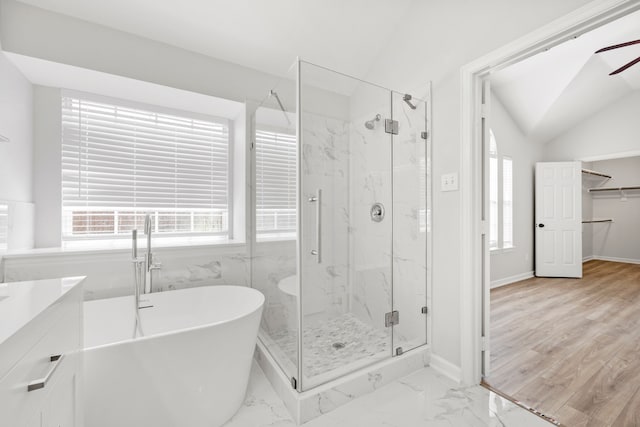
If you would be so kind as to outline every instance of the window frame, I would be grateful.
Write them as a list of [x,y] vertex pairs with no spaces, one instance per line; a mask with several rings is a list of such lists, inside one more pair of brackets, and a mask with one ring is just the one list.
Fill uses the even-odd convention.
[[9,211],[10,209],[9,204],[3,201],[0,201],[0,253],[4,253],[8,250],[9,238]]
[[[492,160],[495,160],[495,171],[497,182],[496,215],[497,237],[495,245],[492,245],[491,234],[491,226],[492,222],[491,209],[492,198],[491,197],[491,188],[488,189],[489,219],[489,249],[491,253],[509,252],[515,249],[515,217],[514,212],[515,206],[514,175],[514,158],[501,153],[497,139],[492,129],[490,129],[490,146],[488,155],[489,178],[494,172],[492,166]],[[504,217],[505,213],[504,190],[504,164],[505,160],[511,161],[511,245],[505,245],[505,224]],[[492,150],[491,145],[495,146],[495,151]],[[491,185],[491,177],[487,185]]]
[[[235,166],[234,161],[235,138],[234,131],[234,121],[231,119],[163,106],[68,89],[60,89],[60,132],[62,132],[63,98],[72,98],[149,112],[157,114],[162,114],[195,120],[211,122],[225,125],[227,129],[227,201],[227,227],[226,231],[214,232],[183,232],[167,233],[155,232],[154,239],[158,241],[159,246],[181,246],[185,244],[194,243],[204,245],[214,245],[232,242],[234,233],[234,184],[233,179]],[[62,190],[62,173],[63,169],[62,160],[64,140],[60,134],[60,207],[59,211],[60,219],[60,242],[61,248],[76,248],[101,250],[107,248],[119,248],[124,241],[130,239],[130,235],[125,234],[117,235],[105,235],[73,236],[65,235],[65,210],[70,208],[64,206]],[[156,212],[158,208],[131,208],[117,209],[113,211],[133,211]],[[181,207],[173,210],[178,212]],[[86,208],[79,208],[75,210],[81,210]]]

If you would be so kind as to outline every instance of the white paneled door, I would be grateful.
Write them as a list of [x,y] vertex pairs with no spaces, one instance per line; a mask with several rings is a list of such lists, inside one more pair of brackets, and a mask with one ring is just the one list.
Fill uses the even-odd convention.
[[537,162],[536,166],[535,211],[535,274],[539,277],[569,277],[578,278],[582,277],[582,213],[581,162]]

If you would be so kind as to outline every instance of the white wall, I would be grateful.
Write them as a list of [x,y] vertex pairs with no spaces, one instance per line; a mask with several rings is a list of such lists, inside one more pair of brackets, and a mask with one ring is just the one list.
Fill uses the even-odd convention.
[[[606,192],[590,193],[593,206],[593,218],[598,219],[612,218],[614,223],[600,223],[592,224],[593,234],[593,256],[599,258],[640,263],[640,189],[623,193],[617,192]],[[640,186],[640,157],[631,157],[618,159],[593,162],[593,169],[610,175],[613,177],[601,186],[606,187]]]
[[[418,93],[423,90],[428,80],[433,81],[433,148],[434,182],[440,182],[439,175],[460,169],[460,68],[467,63],[524,35],[588,3],[588,0],[548,0],[530,1],[488,0],[483,2],[465,1],[416,1],[407,12],[402,26],[382,49],[379,58],[365,79],[399,90]],[[455,192],[442,192],[435,188],[433,204],[434,244],[433,299],[433,352],[437,355],[456,365],[460,365],[460,243],[460,194]]]
[[34,174],[35,230],[35,248],[42,248],[59,247],[61,240],[61,133],[61,96],[60,89],[40,86],[34,86],[34,170],[38,172]]
[[497,96],[492,93],[490,124],[496,139],[499,156],[507,156],[513,159],[513,220],[514,244],[513,248],[495,250],[491,252],[490,276],[492,284],[509,278],[522,277],[532,272],[534,268],[534,179],[535,164],[541,157],[541,146],[532,142],[522,133]]
[[[582,216],[583,220],[589,220],[593,218],[593,204],[589,189],[600,184],[602,182],[602,178],[587,174],[582,174]],[[582,225],[582,252],[583,260],[588,260],[593,258],[593,227],[600,225],[587,223]],[[594,165],[590,162],[583,162],[582,168],[592,170]]]
[[640,154],[640,120],[638,120],[640,109],[640,90],[636,90],[605,108],[553,140],[548,142],[545,146],[545,159],[549,161],[574,160],[591,160],[600,156],[606,156],[621,153],[629,153]]
[[[640,91],[636,90],[604,108],[589,118],[570,129],[544,146],[544,161],[591,160],[602,158],[614,158],[640,154],[640,121],[637,116],[640,111]],[[633,233],[640,226],[626,216],[632,211],[638,199],[629,198],[630,203],[619,203],[620,199],[610,194],[593,197],[593,193],[588,193],[588,188],[604,185],[617,185],[616,182],[634,182],[633,177],[621,178],[619,173],[613,172],[614,179],[609,181],[588,175],[583,175],[583,218],[587,219],[615,216],[621,221],[610,225],[597,223],[583,225],[583,258],[600,257],[639,259],[633,244],[627,235],[618,231],[624,229],[623,224],[629,226],[629,232]],[[584,168],[597,170],[619,164],[623,171],[628,161],[613,162],[589,161],[583,163]]]
[[32,95],[32,86],[12,64],[0,52],[0,134],[10,139],[10,142],[0,142],[0,200],[24,202],[32,202],[32,169],[33,142],[32,131],[33,118]]
[[33,115],[32,86],[0,51],[0,135],[9,139],[9,142],[0,142],[0,203],[8,205],[8,229],[7,250],[32,248],[34,243],[32,173],[33,175]]

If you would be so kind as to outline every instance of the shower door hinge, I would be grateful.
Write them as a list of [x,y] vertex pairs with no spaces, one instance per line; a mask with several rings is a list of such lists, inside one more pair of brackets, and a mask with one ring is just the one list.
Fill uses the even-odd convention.
[[480,224],[481,235],[487,235],[489,230],[488,229],[488,221],[482,220],[481,219]]
[[291,385],[293,389],[297,389],[297,381],[295,377],[291,377]]
[[421,313],[423,314],[427,314],[428,312],[428,308],[429,307],[425,306],[421,308]]
[[398,121],[390,119],[385,119],[385,132],[389,134],[397,135],[399,131],[399,128]]
[[423,140],[427,140],[428,138],[428,133],[427,131],[423,131],[422,133],[421,131],[421,137]]
[[403,350],[402,347],[397,347],[396,350],[396,356],[399,356],[403,354]]
[[388,327],[399,324],[399,312],[397,311],[390,311],[392,312],[385,313],[385,327]]
[[483,118],[488,118],[488,117],[490,113],[490,108],[489,104],[483,102],[481,105],[481,109],[480,110],[482,119]]

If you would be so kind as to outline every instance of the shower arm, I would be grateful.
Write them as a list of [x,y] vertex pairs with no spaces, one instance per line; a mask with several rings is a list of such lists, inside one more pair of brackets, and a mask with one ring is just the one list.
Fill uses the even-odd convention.
[[291,122],[281,101],[277,93],[272,88],[269,93],[269,96],[274,96],[279,106],[283,113],[288,124],[289,125],[291,125]]

